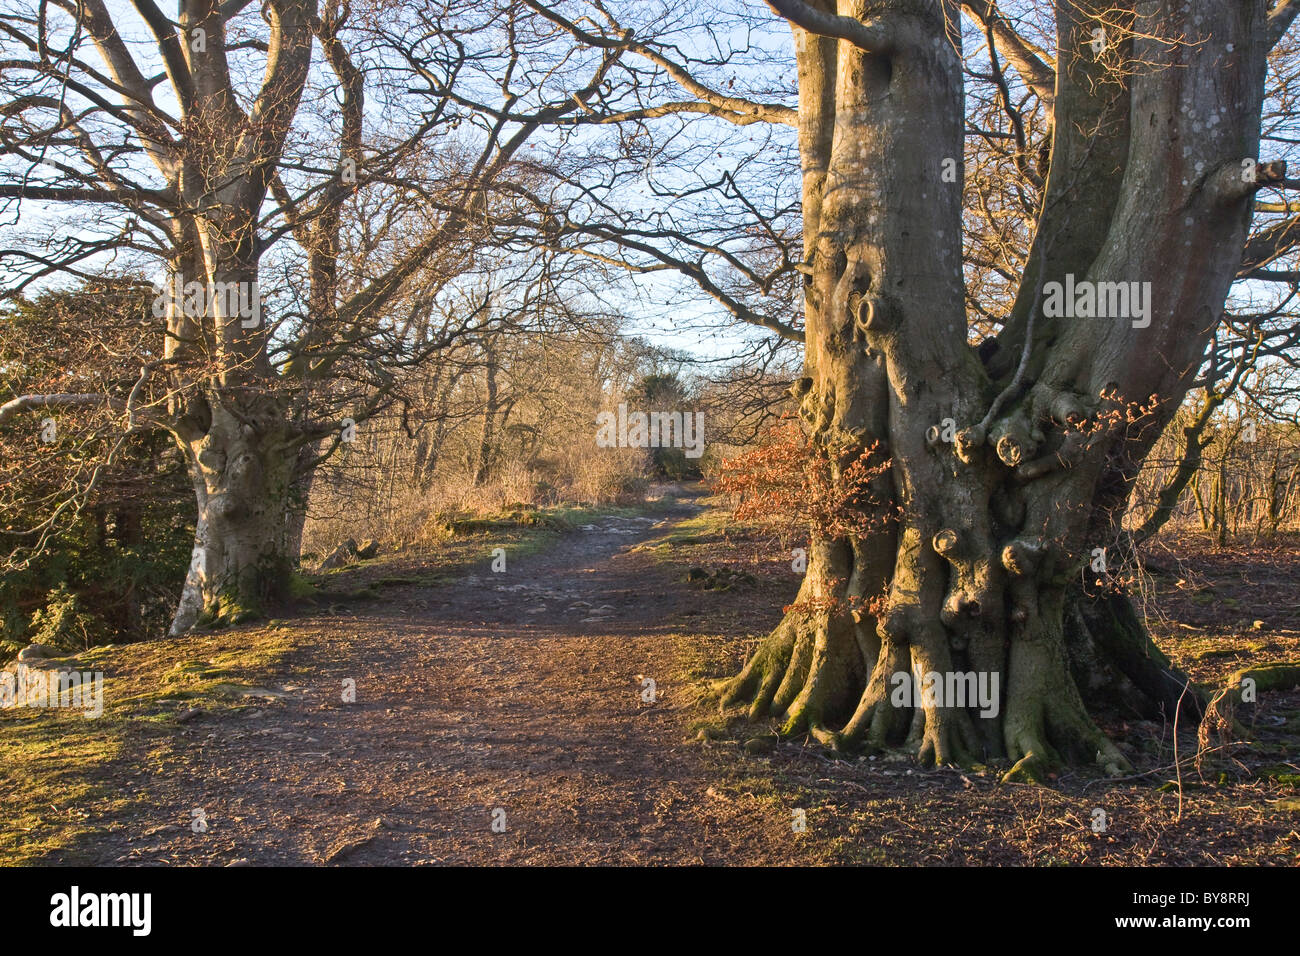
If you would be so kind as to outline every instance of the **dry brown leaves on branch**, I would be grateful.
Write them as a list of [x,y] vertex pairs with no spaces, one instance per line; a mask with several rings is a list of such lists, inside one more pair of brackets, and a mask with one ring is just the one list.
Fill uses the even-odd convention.
[[768,430],[757,448],[722,462],[713,481],[715,490],[731,499],[736,520],[752,521],[784,531],[801,532],[811,529],[814,534],[829,537],[862,536],[876,530],[891,517],[888,502],[870,486],[889,471],[890,460],[881,455],[878,442],[859,450],[835,455],[806,436],[796,421],[788,420]]

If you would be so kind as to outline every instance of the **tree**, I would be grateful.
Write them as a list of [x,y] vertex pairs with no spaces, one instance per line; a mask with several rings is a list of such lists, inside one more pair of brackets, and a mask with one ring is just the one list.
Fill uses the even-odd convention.
[[[286,234],[313,260],[305,313],[273,324],[250,322],[227,296],[208,314],[169,303],[167,353],[141,377],[167,376],[164,406],[146,409],[129,396],[23,395],[0,408],[0,417],[84,399],[118,407],[132,428],[148,417],[174,434],[191,465],[199,508],[198,557],[176,625],[256,604],[285,580],[291,488],[337,437],[339,409],[359,403],[358,422],[391,399],[392,365],[418,361],[447,340],[419,336],[419,296],[402,298],[419,275],[436,296],[486,243],[521,255],[580,256],[642,276],[675,274],[729,317],[804,348],[805,370],[793,389],[815,455],[843,476],[872,448],[891,462],[856,500],[859,533],[814,533],[800,600],[722,695],[838,747],[908,744],[936,763],[1010,757],[1015,777],[1040,775],[1062,760],[1091,760],[1112,773],[1128,765],[1083,702],[1167,715],[1197,696],[1152,644],[1114,574],[1132,548],[1124,518],[1138,468],[1206,364],[1234,280],[1295,281],[1273,264],[1298,246],[1300,221],[1290,213],[1249,235],[1257,191],[1292,188],[1283,163],[1259,157],[1270,55],[1300,8],[1294,0],[902,0],[768,0],[794,37],[794,70],[781,72],[757,12],[709,5],[520,0],[462,10],[379,3],[355,29],[348,5],[275,0],[226,38],[245,3],[186,0],[176,23],[136,0],[178,110],[160,104],[100,0],[61,0],[2,21],[8,75],[39,81],[35,93],[15,83],[0,111],[7,165],[0,197],[100,204],[128,214],[17,254],[27,283],[106,250],[143,246],[203,286],[240,289],[262,276],[265,251]],[[344,39],[362,28],[385,94],[399,77],[410,116],[375,145],[358,140],[365,78]],[[1000,693],[993,713],[932,693],[901,707],[893,701],[895,677],[910,674],[996,676]],[[292,126],[312,79],[312,44],[321,46],[341,106],[336,124]],[[348,260],[340,210],[351,170],[395,215],[360,220]],[[497,432],[490,415],[479,445],[489,453]]]
[[[511,5],[486,5],[458,24],[449,4],[354,6],[344,0],[270,0],[259,8],[243,0],[181,0],[175,20],[149,0],[110,7],[101,0],[53,0],[0,16],[0,196],[28,230],[1,253],[7,296],[59,276],[92,274],[109,257],[128,257],[132,265],[160,264],[165,276],[157,300],[165,342],[128,392],[17,393],[0,408],[0,426],[37,409],[89,404],[114,410],[128,431],[148,426],[168,431],[185,457],[197,505],[194,557],[171,630],[253,616],[286,592],[301,533],[304,497],[314,468],[354,427],[392,402],[396,374],[488,322],[485,303],[461,313],[452,327],[439,330],[428,322],[429,303],[471,270],[496,228],[509,233],[534,207],[514,197],[536,194],[540,174],[518,158],[536,130],[583,107],[599,86],[600,66],[538,105],[544,117],[528,125],[509,124],[461,106],[456,87],[465,65],[489,61],[509,78],[520,58]],[[409,94],[385,102],[383,127],[366,135],[366,95],[387,96],[395,85]],[[49,229],[55,208],[76,209],[65,230]],[[509,103],[519,98],[506,81],[497,88]]]
[[[1083,698],[1171,716],[1187,684],[1150,642],[1124,594],[1107,586],[1106,552],[1121,538],[1125,503],[1142,459],[1176,410],[1198,368],[1242,259],[1255,191],[1284,179],[1283,166],[1257,161],[1267,55],[1295,14],[1297,5],[1061,2],[1055,5],[1057,37],[1054,58],[1020,38],[992,3],[965,4],[1052,110],[1049,167],[1022,281],[992,349],[971,345],[964,301],[961,188],[943,178],[944,161],[963,156],[962,53],[957,4],[878,3],[856,18],[799,0],[772,0],[770,6],[793,23],[799,68],[806,263],[807,376],[799,384],[802,413],[820,448],[842,461],[872,442],[885,443],[894,467],[885,499],[900,515],[866,537],[814,538],[801,596],[831,609],[788,617],[725,690],[726,701],[751,701],[751,713],[785,714],[785,733],[806,729],[833,744],[913,742],[922,757],[943,763],[1005,756],[1015,761],[1011,777],[1037,777],[1064,759],[1084,760],[1116,774],[1129,763],[1093,722]],[[970,671],[1000,675],[1004,700],[994,716],[927,694],[914,712],[891,704],[892,675]],[[1052,297],[1071,287],[1112,296],[1111,307],[1080,292],[1076,310],[1056,308]],[[1119,290],[1148,290],[1145,306],[1113,309]],[[881,592],[886,598],[874,616],[855,608]],[[945,443],[942,423],[956,426]]]
[[[1093,720],[1102,706],[1148,715],[1197,712],[1197,694],[1152,643],[1116,575],[1132,549],[1123,521],[1138,468],[1201,370],[1235,278],[1261,278],[1261,267],[1294,250],[1297,229],[1290,217],[1248,234],[1258,190],[1293,187],[1283,164],[1258,157],[1270,55],[1300,8],[1295,2],[1188,3],[1163,0],[1016,2],[767,0],[794,33],[798,108],[735,68],[741,43],[667,46],[623,26],[608,4],[590,4],[588,16],[531,1],[529,5],[592,48],[630,47],[678,97],[642,78],[638,121],[697,112],[713,123],[795,125],[802,182],[802,248],[771,228],[768,256],[693,239],[689,227],[576,226],[586,240],[618,247],[630,269],[676,268],[741,319],[804,342],[806,371],[793,390],[813,451],[844,476],[874,447],[892,464],[857,497],[861,534],[813,534],[800,597],[738,675],[721,688],[723,705],[746,704],[752,717],[781,717],[783,734],[809,733],[835,747],[906,745],[938,764],[1010,757],[1012,778],[1038,778],[1063,761],[1093,762],[1112,773],[1129,763]],[[989,712],[934,692],[893,699],[899,676],[996,676],[999,704]],[[802,276],[803,324],[779,310],[780,275]]]
[[[180,590],[193,537],[192,500],[180,455],[165,433],[149,428],[124,435],[110,408],[80,405],[48,410],[0,433],[0,642],[11,652],[31,641],[79,648],[105,640],[138,640],[166,626]],[[140,333],[162,322],[151,315],[148,290],[126,281],[91,283],[71,291],[52,292],[0,306],[0,395],[20,384],[50,393],[85,393],[104,386],[123,393],[131,388],[162,337]]]

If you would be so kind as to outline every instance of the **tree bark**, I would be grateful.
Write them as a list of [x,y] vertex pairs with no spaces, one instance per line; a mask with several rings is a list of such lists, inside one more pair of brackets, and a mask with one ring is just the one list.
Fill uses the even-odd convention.
[[[1144,0],[1130,5],[1061,2],[1051,166],[1029,268],[988,367],[967,342],[961,251],[961,184],[944,184],[940,164],[963,155],[962,77],[956,3],[867,3],[772,3],[773,7],[831,39],[794,26],[800,85],[800,140],[804,177],[807,351],[801,410],[815,444],[838,461],[878,440],[893,460],[887,488],[877,495],[878,531],[861,539],[814,540],[799,600],[738,676],[720,686],[723,707],[747,702],[750,717],[778,717],[783,734],[808,733],[835,747],[907,746],[925,762],[962,764],[1006,757],[1010,779],[1040,779],[1062,763],[1094,763],[1107,774],[1127,772],[1130,763],[1099,728],[1083,701],[1169,719],[1189,684],[1158,651],[1112,576],[1125,554],[1122,516],[1139,466],[1188,389],[1239,263],[1257,181],[1239,175],[1257,148],[1269,19],[1263,0],[1223,5]],[[1149,321],[1047,316],[1042,287],[1069,274],[1092,282],[1150,282]],[[995,707],[974,706],[951,693],[898,699],[892,692],[904,674],[978,675],[998,690]],[[1089,62],[1085,50],[1104,6],[1108,25],[1135,16],[1142,27],[1113,39],[1114,61]],[[956,441],[943,442],[938,425],[949,417],[957,423]],[[1114,63],[1144,64],[1122,75]],[[875,617],[861,609],[874,596]]]
[[483,422],[474,470],[473,481],[474,487],[480,487],[488,481],[494,463],[496,448],[496,420],[499,409],[499,400],[497,376],[498,370],[494,342],[489,338],[485,343],[485,384],[486,390]]
[[197,502],[197,524],[192,559],[171,631],[173,637],[193,627],[237,623],[264,615],[269,605],[286,598],[294,561],[290,526],[287,522],[296,453],[284,446],[287,433],[281,405],[269,395],[242,396],[217,393],[208,400],[208,429],[182,444]]
[[295,569],[300,563],[303,537],[316,471],[315,462],[320,450],[317,443],[303,444],[298,452],[294,469],[295,477],[291,483],[286,521],[286,555]]

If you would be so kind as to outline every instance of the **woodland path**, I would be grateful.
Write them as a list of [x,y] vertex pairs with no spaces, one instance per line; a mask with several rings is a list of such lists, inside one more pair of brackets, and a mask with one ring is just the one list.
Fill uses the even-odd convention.
[[[791,827],[791,811],[747,795],[717,791],[718,774],[701,745],[688,739],[690,721],[699,716],[680,662],[686,634],[703,615],[700,593],[683,586],[680,572],[630,548],[700,510],[688,499],[667,512],[638,517],[608,517],[557,538],[541,553],[510,559],[505,573],[491,573],[489,562],[457,583],[386,591],[383,602],[347,606],[342,613],[298,616],[285,623],[321,634],[287,659],[299,676],[278,696],[240,714],[206,713],[188,723],[170,753],[121,782],[138,793],[93,842],[76,847],[77,862],[118,864],[285,865],[446,864],[791,863],[807,860]],[[356,682],[356,703],[343,704],[340,689],[348,677]],[[196,834],[185,822],[201,807],[208,830]],[[656,680],[656,701],[642,700],[644,677]],[[505,810],[505,832],[492,828],[497,809]]]
[[[1300,863],[1294,787],[1242,773],[1227,785],[1193,787],[1182,797],[1168,785],[1067,774],[1052,788],[998,784],[998,768],[925,770],[900,753],[835,760],[806,740],[764,741],[762,725],[714,726],[717,740],[697,741],[694,725],[711,714],[699,696],[703,676],[731,674],[797,590],[798,579],[772,539],[681,528],[671,549],[636,550],[701,511],[687,491],[668,510],[603,518],[547,540],[542,551],[509,557],[505,573],[491,572],[490,537],[467,542],[476,567],[462,574],[408,553],[339,575],[346,588],[368,575],[415,574],[386,580],[377,600],[322,604],[287,619],[113,649],[106,659],[111,695],[103,723],[53,711],[33,715],[39,775],[20,762],[0,768],[0,804],[15,803],[7,843],[33,862],[131,865],[682,864],[1284,864]],[[1289,607],[1300,601],[1273,576],[1279,556],[1269,553],[1215,573],[1215,605],[1171,601],[1172,611],[1198,629],[1174,628],[1169,649],[1209,647],[1218,656],[1199,661],[1202,679],[1239,667],[1254,654],[1295,659],[1294,630],[1264,634],[1254,652],[1209,627],[1230,593],[1256,605],[1265,580],[1270,604]],[[1300,690],[1265,697],[1252,761],[1293,767]],[[167,675],[191,664],[230,667],[236,680],[255,680],[264,697],[175,699]],[[691,589],[684,580],[691,567],[752,569],[749,582],[725,591]],[[1109,728],[1124,745],[1161,739],[1162,727],[1128,721]],[[111,757],[87,764],[97,731],[124,740]],[[1102,834],[1090,826],[1099,805],[1116,821]],[[641,699],[646,676],[656,681],[655,702]],[[356,703],[343,703],[341,687],[355,680]],[[806,832],[794,833],[795,810],[806,812]],[[59,820],[69,838],[52,840],[48,829]],[[497,809],[506,811],[504,833],[491,828]],[[193,832],[195,810],[203,812],[207,830]]]

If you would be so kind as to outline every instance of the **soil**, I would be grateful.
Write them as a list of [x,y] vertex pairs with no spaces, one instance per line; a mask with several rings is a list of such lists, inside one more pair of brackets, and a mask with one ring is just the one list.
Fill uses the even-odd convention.
[[[1297,863],[1300,859],[1300,805],[1293,785],[1253,773],[1252,765],[1296,760],[1274,718],[1295,724],[1300,697],[1282,694],[1259,707],[1265,750],[1197,776],[1184,770],[1182,793],[1166,785],[1174,771],[1122,782],[1066,773],[1050,788],[999,784],[995,768],[925,770],[899,754],[836,760],[805,740],[774,741],[767,727],[722,720],[702,695],[706,679],[732,673],[798,589],[787,545],[757,531],[681,533],[704,509],[698,490],[676,489],[681,496],[657,512],[601,516],[493,572],[490,534],[476,542],[472,569],[435,579],[392,578],[393,572],[433,572],[411,557],[349,572],[361,586],[389,574],[378,598],[305,609],[288,621],[118,649],[113,666],[142,671],[187,657],[212,657],[278,635],[290,644],[237,707],[142,704],[120,754],[90,770],[95,788],[74,807],[85,829],[55,844],[36,862],[157,865],[654,864],[806,864]],[[1106,728],[1122,740],[1164,740],[1146,763],[1159,765],[1169,728],[1120,724]],[[721,589],[688,586],[689,569],[730,570]],[[1295,634],[1270,637],[1295,657]],[[1235,652],[1214,666],[1226,672],[1240,665]],[[0,798],[21,792],[21,778],[0,788]],[[343,701],[347,681],[355,681],[355,703]]]

